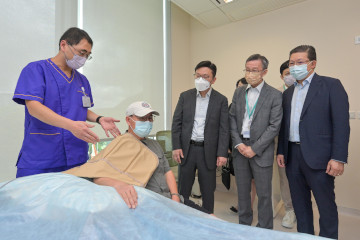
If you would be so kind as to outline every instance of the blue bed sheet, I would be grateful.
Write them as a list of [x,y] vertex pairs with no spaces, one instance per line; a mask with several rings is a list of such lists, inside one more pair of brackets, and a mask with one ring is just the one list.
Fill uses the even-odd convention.
[[284,239],[289,240],[294,239],[299,240],[318,239],[322,238],[305,234],[281,232],[240,225],[223,221],[173,201],[162,196],[140,187],[135,187],[138,194],[138,207],[134,209],[129,209],[118,194],[112,187],[100,186],[81,178],[61,173],[49,173],[20,178],[7,182],[0,183],[0,239],[5,240],[28,240],[84,239],[88,240],[97,239],[101,240],[124,239],[240,239]]

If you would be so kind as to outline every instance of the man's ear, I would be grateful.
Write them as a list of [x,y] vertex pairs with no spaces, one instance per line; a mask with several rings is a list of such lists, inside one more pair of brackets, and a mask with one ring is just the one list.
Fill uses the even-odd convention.
[[214,84],[217,78],[215,76],[211,82],[211,84]]

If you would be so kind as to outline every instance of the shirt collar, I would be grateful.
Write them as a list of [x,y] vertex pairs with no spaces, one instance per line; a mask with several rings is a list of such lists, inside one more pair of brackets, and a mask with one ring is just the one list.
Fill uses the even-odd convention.
[[[301,86],[305,86],[306,84],[310,84],[312,80],[315,73],[314,71],[310,76],[303,81],[303,85]],[[299,84],[296,80],[294,83],[295,88],[297,85],[302,85],[300,84]]]
[[[210,85],[210,88],[208,92],[207,92],[205,97],[210,97],[210,95],[212,91],[212,87]],[[196,96],[199,97],[200,96],[201,98],[201,95],[199,91],[197,89],[197,93]]]
[[266,81],[263,80],[257,87],[253,88],[252,88],[250,84],[247,85],[246,91],[251,88],[253,89],[257,89],[259,93],[260,92],[261,92],[262,87],[263,89],[264,83]]

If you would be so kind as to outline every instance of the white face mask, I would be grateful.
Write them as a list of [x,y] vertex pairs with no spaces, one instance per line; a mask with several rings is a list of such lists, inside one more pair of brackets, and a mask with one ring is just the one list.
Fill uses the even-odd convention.
[[195,86],[198,91],[203,91],[207,90],[210,86],[210,82],[201,77],[200,78],[196,78],[195,81]]
[[283,79],[286,86],[289,87],[293,85],[296,79],[290,74],[286,76],[285,75],[284,79]]

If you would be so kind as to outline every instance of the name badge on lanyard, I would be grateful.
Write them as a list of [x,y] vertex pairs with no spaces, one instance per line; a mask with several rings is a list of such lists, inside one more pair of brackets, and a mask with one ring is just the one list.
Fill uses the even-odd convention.
[[82,91],[84,95],[83,97],[82,95],[82,99],[83,107],[87,108],[91,107],[91,101],[90,97],[86,96],[85,93],[84,87],[81,87]]

